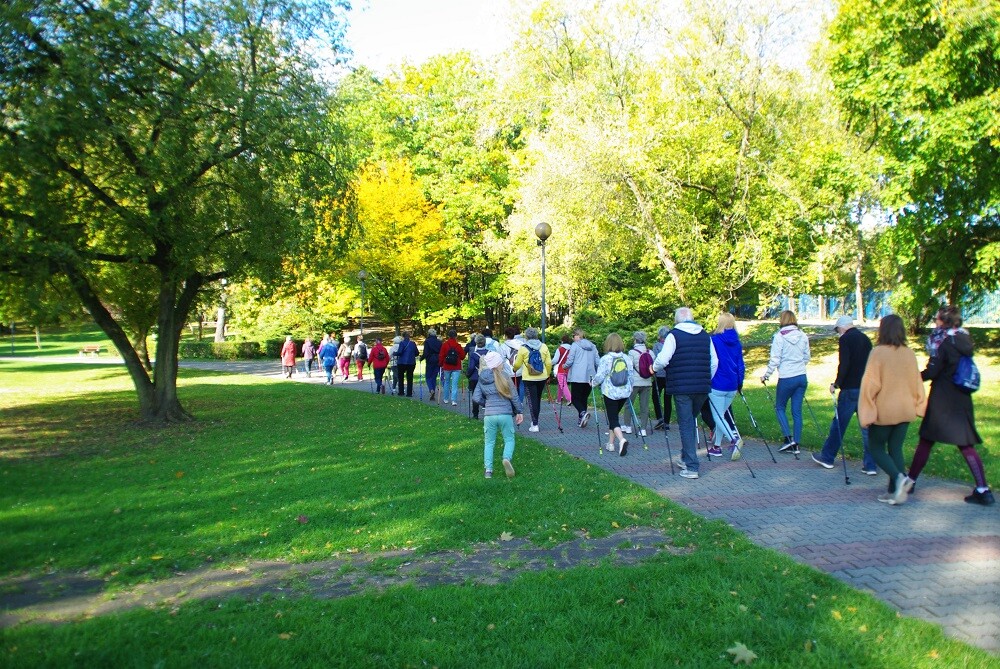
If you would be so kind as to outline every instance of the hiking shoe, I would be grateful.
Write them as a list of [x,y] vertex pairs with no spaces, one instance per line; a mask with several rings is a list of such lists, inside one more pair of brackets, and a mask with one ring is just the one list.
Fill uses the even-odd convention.
[[878,473],[877,469],[867,469],[863,468],[861,472],[865,475],[872,476],[876,476]]
[[821,460],[813,453],[810,458],[816,463],[827,469],[834,469],[835,465],[827,463]]
[[581,428],[585,428],[589,422],[590,416],[589,412],[584,412],[584,413],[581,418],[579,427],[580,426]]
[[721,447],[712,446],[707,449],[708,456],[722,457],[722,452]]
[[537,424],[532,424],[528,429],[529,432],[539,432],[539,428]]
[[896,503],[894,494],[890,493],[885,493],[878,496],[877,499],[879,502],[886,503],[890,505],[895,505]]
[[990,506],[995,504],[995,499],[990,489],[985,490],[987,491],[979,492],[978,490],[974,490],[972,494],[963,498],[966,503],[977,504],[985,506]]
[[906,475],[902,473],[898,473],[895,484],[896,491],[893,494],[894,500],[894,504],[899,505],[904,504],[907,500],[908,495],[907,490],[907,486],[905,485]]
[[619,456],[622,457],[626,455],[628,443],[627,439],[622,439],[619,446]]
[[783,445],[778,448],[779,452],[792,452],[792,449],[798,445],[790,437],[786,437]]
[[910,494],[913,490],[915,486],[915,481],[906,476],[903,481],[902,485],[907,494]]
[[608,452],[614,452],[615,449],[613,439],[611,442],[607,443],[605,447]]
[[625,425],[621,426],[621,431],[626,434],[631,434],[632,432],[632,427],[630,426]]
[[739,438],[735,441],[731,443],[730,450],[730,457],[731,461],[736,461],[740,459],[742,455],[743,440]]
[[689,479],[698,479],[699,475],[697,471],[690,470],[686,469],[682,469],[679,473],[681,477]]
[[646,430],[641,430],[639,431],[639,435],[640,437],[644,437],[648,436]]
[[486,469],[485,472],[485,479],[491,479],[493,475],[493,474],[492,470]]
[[654,430],[658,430],[664,428],[664,424],[663,420],[658,420],[655,424],[652,429]]
[[457,402],[453,401],[451,402],[451,406],[457,406]]
[[508,478],[514,478],[515,472],[511,462],[509,459],[503,459],[502,463],[505,471]]
[[685,465],[681,456],[675,456],[674,461],[673,461],[675,466],[682,470],[688,469]]

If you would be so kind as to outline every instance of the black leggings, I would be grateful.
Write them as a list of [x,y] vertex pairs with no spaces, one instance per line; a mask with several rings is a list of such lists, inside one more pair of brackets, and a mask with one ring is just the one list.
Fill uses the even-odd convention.
[[571,394],[571,403],[578,412],[581,415],[588,410],[589,397],[591,389],[591,385],[586,382],[569,382]]
[[546,381],[539,381],[523,380],[522,382],[525,386],[528,400],[531,419],[532,424],[537,425],[540,411],[540,402],[542,391],[545,385]]
[[604,397],[604,400],[609,428],[612,432],[616,428],[620,428],[619,414],[628,399],[615,399]]

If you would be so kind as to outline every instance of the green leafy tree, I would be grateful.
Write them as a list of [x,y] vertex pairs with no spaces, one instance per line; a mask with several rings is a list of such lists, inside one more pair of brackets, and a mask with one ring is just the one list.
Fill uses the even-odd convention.
[[845,0],[831,26],[829,63],[837,97],[845,112],[850,130],[883,158],[884,204],[895,213],[893,224],[885,233],[883,247],[895,260],[896,307],[916,329],[924,325],[942,297],[959,304],[968,290],[994,289],[1000,284],[995,262],[1000,246],[1000,21],[1000,4],[978,0],[888,0]]
[[[0,11],[0,272],[61,274],[123,356],[137,390],[141,414],[146,421],[163,422],[190,418],[178,400],[176,388],[178,337],[199,294],[218,280],[254,274],[269,279],[281,266],[282,257],[297,243],[312,191],[338,182],[330,167],[322,118],[326,93],[317,80],[316,46],[324,44],[336,51],[341,35],[344,3],[333,0],[223,0],[219,2],[173,2],[62,0],[11,0]],[[156,309],[157,343],[152,378],[110,305],[122,304],[122,290],[140,292]],[[105,266],[144,267],[141,282],[101,281]]]

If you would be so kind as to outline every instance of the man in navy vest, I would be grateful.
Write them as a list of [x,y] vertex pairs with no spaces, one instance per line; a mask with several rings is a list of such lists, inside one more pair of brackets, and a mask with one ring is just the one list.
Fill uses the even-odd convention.
[[704,404],[711,389],[711,381],[718,365],[718,358],[710,335],[695,322],[690,307],[681,307],[675,311],[675,327],[665,337],[662,349],[655,359],[652,371],[666,370],[666,394],[673,396],[682,443],[681,459],[677,462],[682,478],[698,479],[697,436],[695,418]]

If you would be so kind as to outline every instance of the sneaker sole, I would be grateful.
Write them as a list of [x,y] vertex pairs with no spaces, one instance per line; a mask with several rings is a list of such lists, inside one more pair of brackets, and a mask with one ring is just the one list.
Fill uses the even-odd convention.
[[580,427],[585,429],[589,421],[589,415],[586,415],[580,422]]
[[627,440],[623,440],[620,446],[619,454],[620,458],[625,456],[627,452],[628,442]]
[[698,479],[699,477],[698,473],[689,471],[685,469],[681,471],[679,475],[684,478],[689,479]]
[[811,458],[814,462],[826,469],[834,469],[835,467],[834,465],[826,463],[820,460],[814,455],[812,455]]
[[736,461],[740,460],[742,454],[741,453],[741,449],[737,448],[734,448],[733,452],[731,454],[731,461]]
[[508,478],[514,478],[515,472],[511,462],[508,460],[503,460],[503,466],[506,474]]

